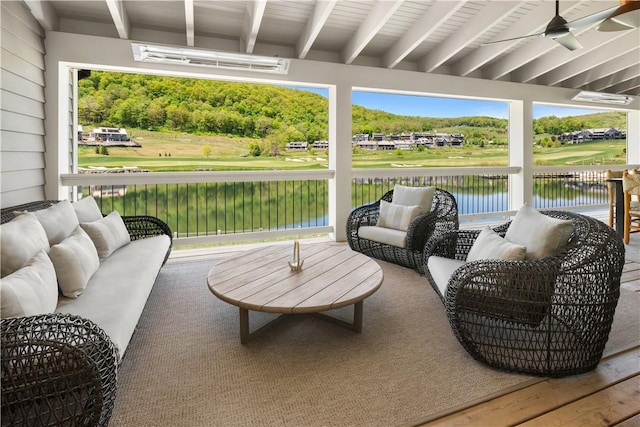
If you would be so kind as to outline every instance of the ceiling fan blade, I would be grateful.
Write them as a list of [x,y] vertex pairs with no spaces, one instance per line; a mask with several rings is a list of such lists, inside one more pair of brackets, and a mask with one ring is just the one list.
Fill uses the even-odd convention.
[[604,20],[597,28],[597,30],[603,32],[609,32],[624,31],[629,30],[634,28],[632,27],[621,24],[612,20]]
[[618,7],[614,5],[614,7],[574,20],[566,24],[567,28],[571,29],[575,29],[595,24],[609,17]]
[[493,41],[482,43],[481,46],[483,46],[493,44],[510,41],[514,41],[529,38],[535,37],[539,37],[544,35],[544,33],[537,33],[539,34],[535,34],[523,36],[512,38]]
[[573,51],[582,48],[582,46],[577,39],[572,33],[568,33],[568,34],[562,37],[556,38],[554,40],[571,51]]

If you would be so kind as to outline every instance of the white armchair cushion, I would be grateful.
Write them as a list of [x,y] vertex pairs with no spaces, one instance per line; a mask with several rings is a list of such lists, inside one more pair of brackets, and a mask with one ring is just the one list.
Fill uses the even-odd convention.
[[434,187],[412,187],[395,184],[392,200],[394,204],[409,206],[420,206],[418,215],[426,214],[430,212],[436,188]]
[[0,277],[4,277],[14,272],[24,266],[39,252],[43,250],[49,252],[49,245],[46,233],[43,227],[33,213],[25,213],[16,217],[11,221],[0,226]]
[[429,256],[427,263],[427,267],[435,283],[435,285],[438,289],[443,297],[445,296],[450,277],[460,267],[466,263],[459,260],[436,256]]
[[358,237],[382,243],[401,248],[406,248],[406,232],[400,230],[389,228],[374,226],[361,226],[358,230]]
[[413,220],[420,213],[420,206],[408,206],[387,202],[381,199],[380,204],[380,210],[377,225],[379,227],[391,228],[397,230],[406,231]]
[[100,262],[97,251],[91,239],[81,227],[77,227],[72,234],[59,244],[52,246],[49,254],[54,266],[58,281],[58,285],[64,296],[71,298],[76,298],[83,293],[89,280],[98,269],[100,265]]
[[79,223],[74,210],[68,200],[62,200],[48,208],[33,212],[42,225],[46,233],[50,247],[59,243],[71,234],[75,230]]
[[516,214],[505,235],[506,239],[513,243],[525,246],[526,250],[525,260],[531,260],[550,256],[562,250],[566,246],[573,231],[573,223],[569,220],[562,220],[546,216],[525,203]]
[[0,280],[0,311],[3,318],[28,316],[40,314],[51,313],[55,310],[58,298],[58,289],[54,267],[46,252],[42,249],[21,268]]
[[87,233],[93,242],[97,251],[99,257],[101,261],[108,257],[117,249],[127,244],[131,241],[130,236],[122,219],[117,211],[113,211],[108,215],[96,221],[79,224]]
[[98,220],[102,218],[103,216],[95,200],[92,196],[88,196],[81,199],[76,202],[72,203],[72,206],[80,223],[86,222],[90,222]]
[[487,259],[518,260],[525,260],[526,247],[524,246],[512,243],[498,235],[495,231],[487,225],[479,234],[473,244],[467,256],[467,262],[471,261]]

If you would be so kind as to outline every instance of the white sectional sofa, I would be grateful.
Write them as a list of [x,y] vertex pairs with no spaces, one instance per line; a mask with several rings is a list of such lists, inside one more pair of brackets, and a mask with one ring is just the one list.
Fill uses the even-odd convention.
[[67,201],[40,201],[2,209],[0,232],[0,315],[2,383],[2,425],[84,425],[107,426],[115,403],[117,384],[117,371],[160,270],[169,255],[172,243],[171,232],[167,224],[157,218],[148,216],[120,216],[116,211],[103,216],[94,199],[90,197],[75,203]]
[[[42,201],[2,210],[2,245],[0,252],[3,278],[0,282],[2,302],[1,318],[31,316],[54,312],[77,315],[90,320],[103,329],[115,346],[119,361],[123,357],[159,272],[171,249],[171,232],[165,223],[156,218],[147,216],[121,217],[115,211],[104,217],[92,197],[73,203],[66,201]],[[42,229],[38,229],[40,223],[48,240],[43,241]],[[49,255],[43,258],[41,250]],[[33,261],[37,253],[42,256]]]

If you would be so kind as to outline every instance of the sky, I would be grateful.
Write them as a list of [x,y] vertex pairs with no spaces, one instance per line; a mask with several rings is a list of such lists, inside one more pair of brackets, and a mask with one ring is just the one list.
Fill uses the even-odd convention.
[[[353,104],[376,110],[380,110],[394,114],[427,117],[444,117],[485,116],[508,119],[508,104],[504,102],[459,99],[380,93],[353,91],[352,98]],[[534,119],[547,116],[565,117],[596,113],[599,110],[562,107],[549,105],[534,105]],[[301,90],[310,91],[328,98],[328,89],[301,87],[292,87]]]

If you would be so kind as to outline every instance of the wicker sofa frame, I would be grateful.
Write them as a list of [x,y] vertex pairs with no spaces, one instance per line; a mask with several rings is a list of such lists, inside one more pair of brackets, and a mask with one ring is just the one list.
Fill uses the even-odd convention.
[[352,250],[386,261],[414,269],[424,275],[423,251],[426,243],[434,233],[442,233],[458,229],[458,211],[456,201],[452,194],[445,190],[436,188],[430,213],[416,217],[409,226],[407,231],[406,248],[402,248],[359,237],[358,230],[361,226],[375,226],[379,218],[380,206],[380,199],[392,203],[393,195],[393,190],[388,191],[376,202],[355,208],[350,214],[347,221],[347,240]]
[[[119,358],[114,344],[104,331],[91,320],[70,314],[53,313],[0,320],[2,411],[2,426],[107,426],[115,403],[116,386],[116,375]],[[170,228],[160,219],[149,216],[121,216],[132,240],[136,240],[164,234],[172,238]],[[0,222],[5,223],[13,219],[16,211],[35,211],[49,207],[58,200],[42,200],[6,208],[0,210]],[[171,249],[170,244],[162,264],[169,256]]]
[[117,356],[115,347],[104,331],[89,320],[68,314],[53,313],[44,315],[5,319],[0,324],[2,339],[1,355],[2,405],[2,426],[107,426],[116,400],[116,388]]
[[[601,358],[608,338],[620,292],[620,283],[625,251],[622,240],[610,227],[598,220],[579,214],[561,211],[541,211],[546,215],[555,218],[571,220],[575,228],[565,251],[549,257],[528,261],[481,260],[466,263],[454,271],[449,280],[445,295],[441,295],[427,267],[426,276],[444,303],[449,322],[456,337],[468,353],[477,360],[499,369],[533,375],[558,377],[586,372],[596,368]],[[464,261],[480,230],[459,230],[434,237],[425,248],[425,264],[430,256],[435,255]],[[493,229],[503,237],[509,226],[509,222]]]

